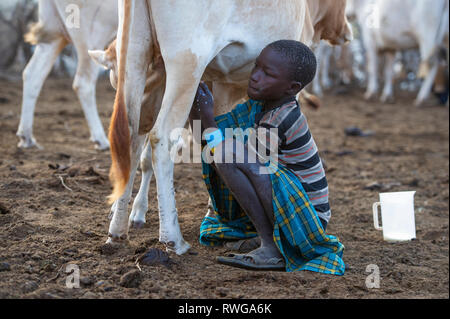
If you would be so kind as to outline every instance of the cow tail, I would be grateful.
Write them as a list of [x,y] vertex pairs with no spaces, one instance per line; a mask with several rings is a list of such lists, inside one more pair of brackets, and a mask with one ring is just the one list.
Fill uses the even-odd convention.
[[51,30],[46,30],[45,25],[41,22],[36,22],[31,24],[28,31],[24,36],[24,42],[25,42],[32,45],[36,45],[40,43],[50,43],[59,38],[60,34],[50,31]]
[[44,28],[42,23],[41,22],[31,23],[29,30],[24,36],[24,41],[32,45],[36,45],[41,42],[42,42],[42,35]]
[[441,19],[437,35],[437,39],[436,39],[438,44],[441,45],[444,40],[446,34],[448,34],[449,22],[449,0],[445,0],[444,2],[444,6],[443,13],[441,17]]
[[[421,52],[422,61],[419,66],[419,69],[416,76],[421,79],[425,78],[430,71],[430,67],[433,59],[440,59],[440,53],[443,48],[443,42],[446,34],[449,27],[449,16],[448,12],[449,8],[449,0],[444,0],[443,2],[442,15],[440,19],[439,24],[434,37],[434,43],[436,44],[431,51],[427,52]],[[447,61],[448,59],[448,49],[447,52]]]
[[124,192],[130,176],[131,160],[131,156],[130,152],[131,146],[131,140],[125,98],[125,85],[126,65],[129,37],[129,33],[131,21],[132,0],[124,0],[124,15],[123,26],[120,50],[120,57],[118,71],[118,78],[117,89],[114,106],[109,129],[109,135],[111,159],[112,160],[109,177],[113,187],[113,192],[107,197],[110,204],[117,200]]

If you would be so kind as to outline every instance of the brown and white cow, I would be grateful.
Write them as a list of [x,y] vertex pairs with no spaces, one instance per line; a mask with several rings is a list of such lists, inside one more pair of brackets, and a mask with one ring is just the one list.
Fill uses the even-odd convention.
[[[121,0],[119,6],[119,27],[116,53],[118,58],[117,93],[110,128],[112,164],[110,176],[114,186],[110,201],[114,202],[108,242],[115,242],[127,238],[128,230],[127,206],[130,199],[134,177],[145,138],[142,131],[142,105],[149,65],[156,83],[163,83],[160,108],[149,135],[148,151],[151,155],[157,186],[160,223],[160,241],[166,243],[168,249],[180,254],[186,252],[190,246],[183,238],[179,227],[173,187],[173,164],[169,151],[179,143],[179,136],[171,134],[174,129],[183,127],[186,122],[200,79],[213,83],[213,91],[220,92],[223,98],[217,97],[216,106],[230,107],[235,99],[244,97],[246,84],[255,59],[259,53],[268,43],[282,38],[299,40],[307,44],[322,38],[339,44],[352,39],[351,30],[345,16],[345,0],[263,0],[259,1],[223,0],[199,0],[194,2],[153,0],[145,1]],[[163,72],[157,70],[163,65]]]
[[118,20],[117,0],[39,0],[39,22],[35,24],[27,35],[26,40],[37,45],[34,54],[23,72],[23,96],[21,116],[17,134],[20,139],[19,146],[26,148],[37,146],[32,130],[36,103],[44,82],[62,49],[71,42],[77,51],[78,63],[73,85],[81,103],[88,125],[92,139],[98,149],[109,149],[109,144],[97,111],[95,91],[99,68],[88,55],[88,49],[105,48],[116,36]]

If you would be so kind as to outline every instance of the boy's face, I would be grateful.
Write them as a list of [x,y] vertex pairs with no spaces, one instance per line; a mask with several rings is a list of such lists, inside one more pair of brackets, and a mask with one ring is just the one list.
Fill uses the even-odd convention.
[[270,101],[278,101],[297,94],[301,88],[301,84],[292,80],[289,70],[289,64],[286,58],[269,47],[266,47],[257,58],[249,80],[247,93],[250,98],[254,100],[269,102]]

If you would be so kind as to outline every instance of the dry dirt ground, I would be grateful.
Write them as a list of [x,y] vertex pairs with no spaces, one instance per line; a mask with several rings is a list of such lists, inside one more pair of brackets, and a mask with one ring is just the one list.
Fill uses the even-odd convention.
[[[202,180],[200,164],[178,164],[175,169],[175,185],[180,224],[185,238],[193,246],[191,252],[183,256],[170,255],[172,262],[169,266],[141,266],[141,272],[135,264],[135,259],[149,248],[164,248],[158,241],[158,218],[154,180],[151,187],[147,223],[144,228],[130,231],[130,247],[110,251],[104,247],[109,225],[109,207],[104,200],[110,191],[108,172],[110,161],[109,152],[97,152],[89,141],[89,135],[81,108],[71,88],[71,81],[63,79],[50,79],[45,85],[37,106],[34,130],[36,139],[45,148],[26,150],[17,148],[16,132],[20,116],[21,83],[0,81],[0,298],[274,298],[287,299],[322,298],[449,298],[449,110],[441,106],[428,106],[417,110],[412,104],[413,97],[404,93],[398,94],[396,103],[387,105],[363,101],[361,90],[354,90],[351,95],[330,95],[323,100],[323,107],[318,111],[305,109],[311,128],[327,167],[333,216],[328,228],[328,233],[338,236],[345,246],[344,259],[348,269],[343,277],[337,277],[304,271],[295,273],[269,272],[252,272],[216,264],[215,257],[226,252],[224,248],[205,248],[198,243],[199,227],[207,208],[208,195]],[[381,232],[374,230],[372,218],[372,203],[378,201],[378,192],[416,190],[415,203],[417,239],[410,242],[392,244],[383,241]],[[98,104],[104,127],[108,126],[114,93],[106,80],[98,84]],[[79,267],[82,287],[71,289],[66,287],[68,264]],[[380,275],[380,288],[367,288],[366,279],[372,273],[369,265],[377,265]],[[375,132],[371,137],[348,137],[344,130],[352,126]],[[138,173],[133,196],[137,193],[140,177]]]

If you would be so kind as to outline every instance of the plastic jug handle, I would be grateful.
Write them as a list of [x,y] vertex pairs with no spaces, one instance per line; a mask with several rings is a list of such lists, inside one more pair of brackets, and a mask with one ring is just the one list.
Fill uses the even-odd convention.
[[379,202],[377,202],[373,204],[373,212],[374,226],[376,230],[382,230],[382,228],[379,224],[378,213],[378,207],[380,207],[381,203]]

